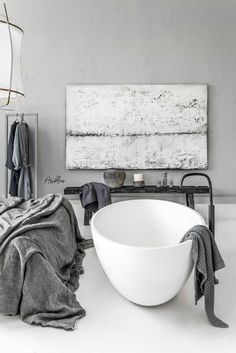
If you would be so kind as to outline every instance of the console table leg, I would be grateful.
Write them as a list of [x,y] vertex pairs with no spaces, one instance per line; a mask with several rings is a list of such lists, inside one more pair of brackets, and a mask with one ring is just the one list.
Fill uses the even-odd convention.
[[213,235],[214,237],[215,235],[215,206],[213,205],[209,205],[208,208],[208,214],[209,224],[209,228]]
[[193,209],[195,209],[194,196],[194,194],[188,194],[189,207]]
[[90,224],[90,220],[92,217],[92,212],[89,211],[85,209],[84,212],[84,225],[89,225]]
[[189,207],[189,194],[186,194],[186,206]]

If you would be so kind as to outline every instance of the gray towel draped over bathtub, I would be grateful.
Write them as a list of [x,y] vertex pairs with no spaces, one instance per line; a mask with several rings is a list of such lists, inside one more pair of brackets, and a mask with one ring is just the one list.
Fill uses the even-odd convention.
[[221,320],[215,316],[214,311],[214,285],[219,282],[215,278],[214,274],[216,271],[225,267],[225,264],[223,260],[213,236],[209,229],[205,226],[201,225],[198,225],[191,228],[184,236],[181,241],[182,242],[189,240],[192,240],[191,256],[194,262],[194,267],[195,275],[194,273],[195,293],[195,305],[197,302],[203,295],[205,300],[205,311],[208,319],[211,324],[216,327],[225,328],[229,326]]
[[84,250],[92,244],[81,237],[74,211],[69,201],[60,195],[50,194],[39,199],[24,201],[19,198],[11,198],[0,201],[0,313],[6,315],[20,315],[26,323],[68,329],[73,329],[76,320],[84,316],[85,311],[78,302],[74,293],[79,285],[79,275],[83,272],[82,263],[85,254]]
[[83,209],[84,208],[91,212],[95,212],[100,209],[110,204],[111,204],[111,199],[110,188],[104,184],[101,183],[91,182],[90,183],[84,184],[82,188],[82,192],[80,194],[80,198]]

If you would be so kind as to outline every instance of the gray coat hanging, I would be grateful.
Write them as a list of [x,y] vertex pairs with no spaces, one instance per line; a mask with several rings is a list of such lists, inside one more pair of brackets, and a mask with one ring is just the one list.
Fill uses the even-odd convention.
[[18,197],[24,198],[26,201],[32,197],[31,170],[31,165],[29,159],[29,136],[28,125],[24,122],[22,122],[17,125],[15,135],[14,142],[13,155],[12,160],[16,170],[20,170],[20,175],[18,189]]

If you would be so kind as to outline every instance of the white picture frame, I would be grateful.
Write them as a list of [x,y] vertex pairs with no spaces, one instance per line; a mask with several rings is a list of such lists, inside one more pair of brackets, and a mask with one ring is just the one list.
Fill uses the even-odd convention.
[[148,84],[134,85],[121,84],[117,85],[66,85],[66,169],[107,169],[111,168],[126,169],[207,169],[208,162],[207,157],[207,116],[208,90],[206,84]]

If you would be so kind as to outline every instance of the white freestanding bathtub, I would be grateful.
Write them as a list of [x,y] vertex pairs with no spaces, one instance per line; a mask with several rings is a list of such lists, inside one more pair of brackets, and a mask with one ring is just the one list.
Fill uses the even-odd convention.
[[192,240],[182,243],[178,243],[184,234],[193,226],[199,224],[205,224],[203,217],[195,211],[183,205],[166,201],[141,199],[119,202],[103,208],[94,215],[91,221],[91,228],[97,254],[105,272],[116,289],[129,300],[137,304],[149,306],[161,304],[171,299],[179,292],[191,273],[193,265],[190,254]]

